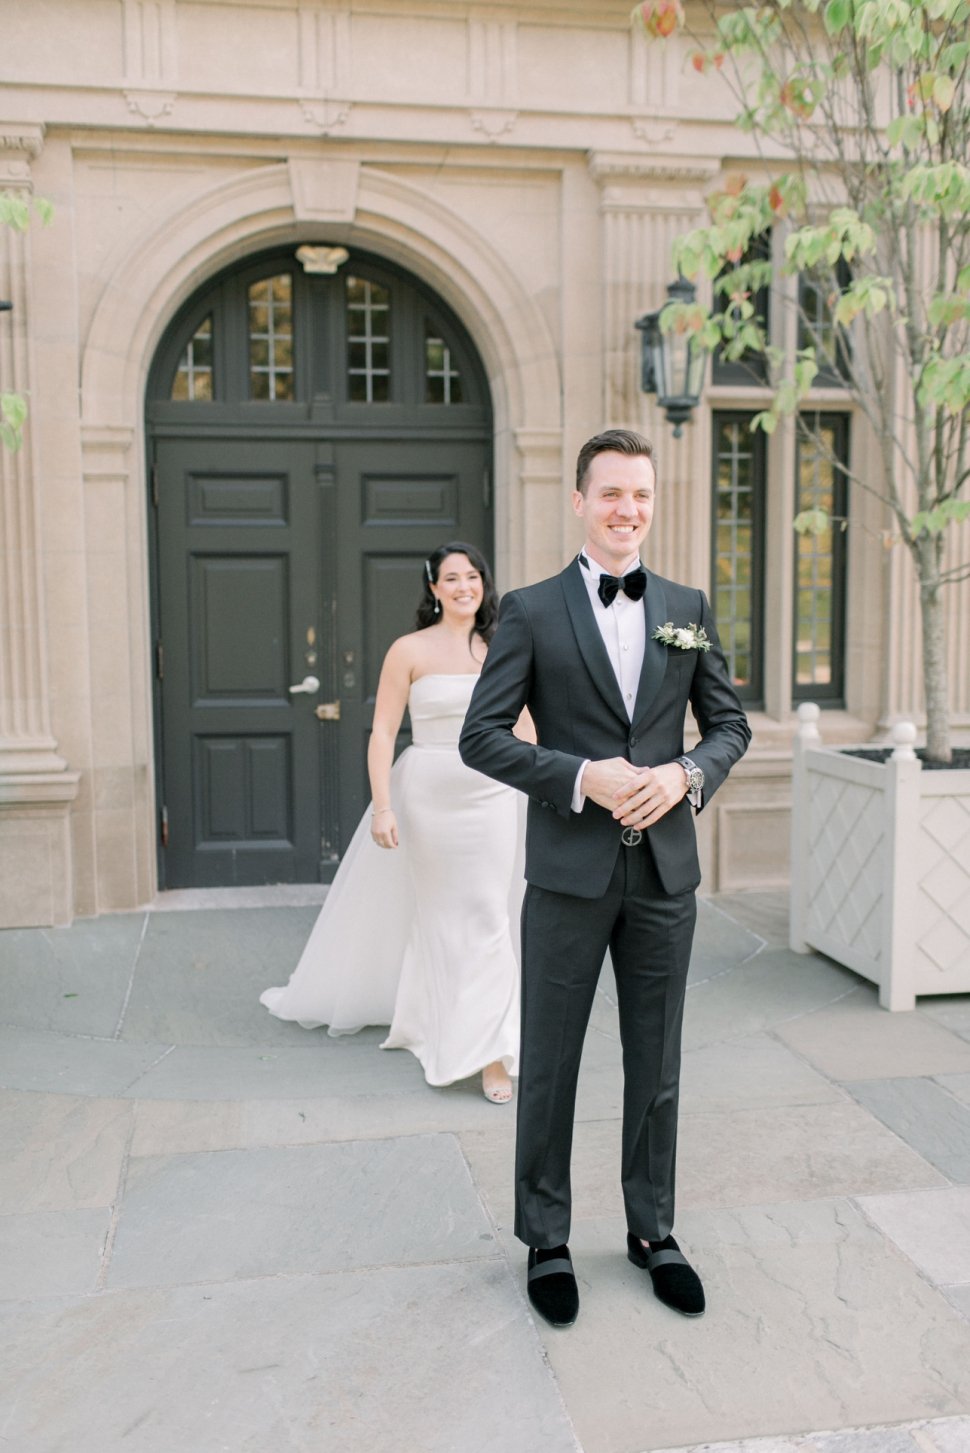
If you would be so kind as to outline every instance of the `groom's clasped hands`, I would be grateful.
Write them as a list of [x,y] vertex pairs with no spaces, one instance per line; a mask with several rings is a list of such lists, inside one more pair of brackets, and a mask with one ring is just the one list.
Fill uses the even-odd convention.
[[625,827],[648,828],[657,822],[687,795],[688,785],[683,767],[677,761],[652,767],[637,767],[621,757],[588,762],[583,772],[581,784],[582,793],[608,811]]

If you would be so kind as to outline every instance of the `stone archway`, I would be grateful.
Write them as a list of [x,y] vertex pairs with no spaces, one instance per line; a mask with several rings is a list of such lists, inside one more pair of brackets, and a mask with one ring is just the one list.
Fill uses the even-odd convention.
[[[497,574],[503,586],[521,579],[531,529],[542,540],[548,522],[558,524],[558,496],[548,486],[560,477],[561,393],[557,353],[543,315],[496,250],[456,213],[413,183],[355,162],[296,158],[245,172],[197,197],[146,233],[120,258],[92,319],[82,360],[82,455],[86,488],[97,491],[100,480],[125,483],[128,575],[124,583],[131,654],[124,668],[130,699],[130,717],[114,730],[128,735],[136,788],[128,850],[135,867],[132,901],[145,901],[155,888],[154,851],[160,823],[153,789],[152,644],[146,550],[148,496],[141,411],[150,362],[172,316],[204,280],[245,255],[276,244],[326,237],[372,250],[405,267],[429,284],[462,319],[484,363],[493,399]],[[92,638],[92,676],[116,669],[105,643]]]

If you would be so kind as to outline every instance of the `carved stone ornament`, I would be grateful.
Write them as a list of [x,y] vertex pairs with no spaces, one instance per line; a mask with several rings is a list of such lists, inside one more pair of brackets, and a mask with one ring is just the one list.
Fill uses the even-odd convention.
[[472,129],[482,133],[488,140],[493,141],[512,130],[518,118],[518,110],[489,109],[473,110],[468,113]]
[[677,123],[654,117],[652,118],[634,118],[631,123],[634,134],[637,138],[652,147],[658,147],[672,141],[678,128]]
[[31,182],[31,161],[41,154],[43,146],[44,127],[40,126],[7,124],[0,126],[0,186],[13,189],[29,187]]
[[133,114],[140,115],[150,127],[154,126],[159,120],[171,114],[177,98],[177,93],[138,89],[124,91],[124,97],[129,111]]
[[301,99],[299,105],[304,121],[322,135],[327,135],[346,125],[353,108],[353,103],[326,99]]
[[710,181],[717,173],[720,165],[713,160],[646,155],[642,153],[593,151],[588,154],[588,164],[591,176],[602,185],[638,180],[659,181],[678,181],[703,185]]
[[0,152],[14,151],[23,153],[32,159],[40,155],[43,148],[44,127],[40,125],[20,125],[0,124]]

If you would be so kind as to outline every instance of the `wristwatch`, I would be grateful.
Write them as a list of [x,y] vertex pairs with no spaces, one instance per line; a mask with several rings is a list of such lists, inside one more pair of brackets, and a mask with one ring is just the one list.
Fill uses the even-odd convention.
[[704,771],[688,756],[684,755],[676,759],[685,771],[688,785],[688,794],[694,794],[700,792],[704,785]]

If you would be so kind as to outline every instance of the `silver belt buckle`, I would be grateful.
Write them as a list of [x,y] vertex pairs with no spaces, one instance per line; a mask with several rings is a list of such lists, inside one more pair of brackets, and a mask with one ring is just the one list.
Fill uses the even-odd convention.
[[623,831],[621,835],[621,841],[625,846],[630,847],[638,845],[642,839],[642,832],[638,829],[632,826],[628,826]]

